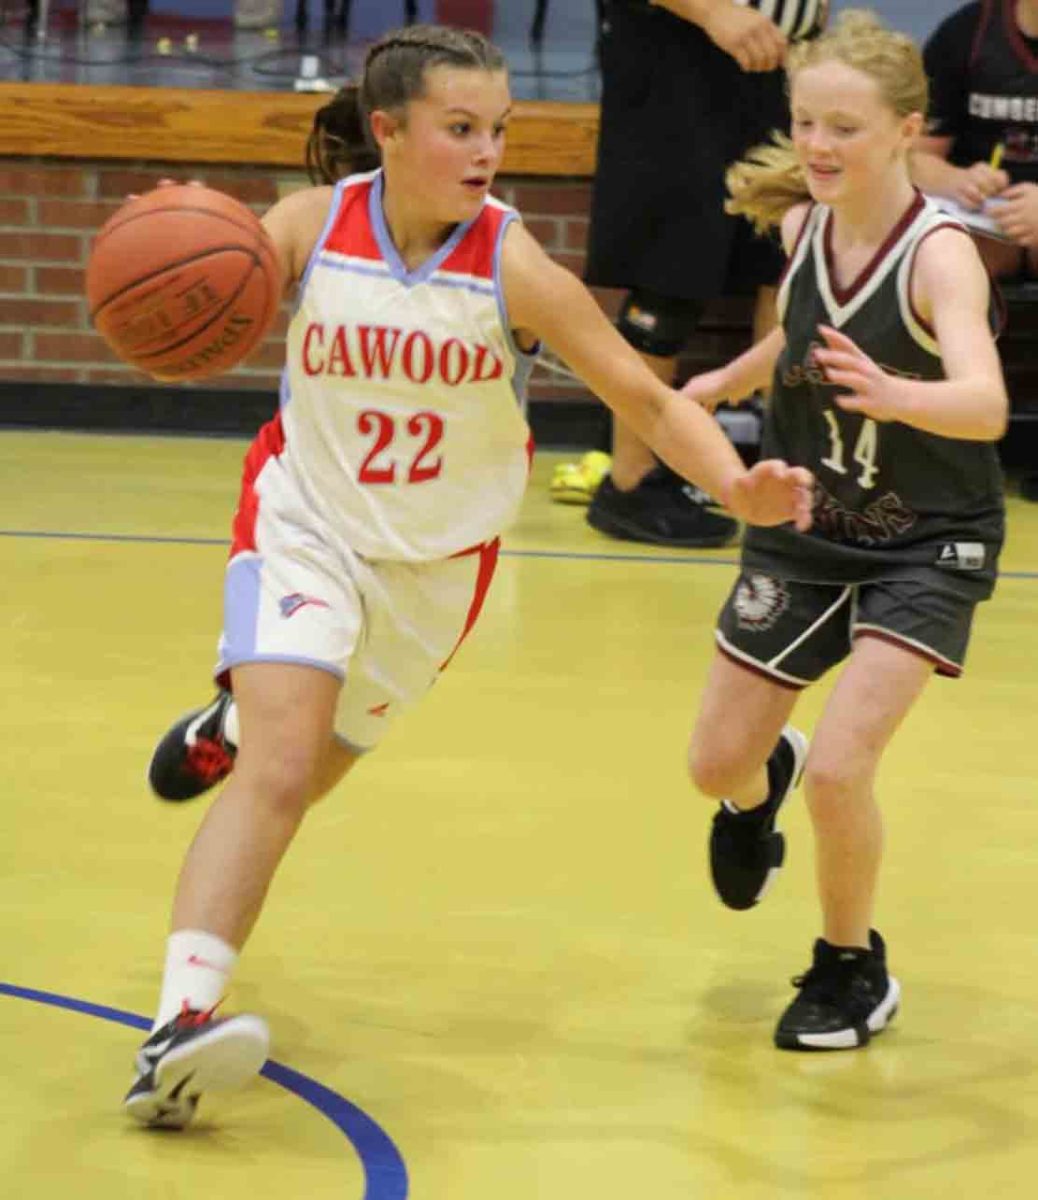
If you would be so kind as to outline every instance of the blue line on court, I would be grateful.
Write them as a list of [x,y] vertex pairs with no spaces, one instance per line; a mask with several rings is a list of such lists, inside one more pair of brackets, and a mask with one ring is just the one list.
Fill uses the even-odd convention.
[[[391,1139],[376,1122],[344,1097],[307,1076],[273,1060],[268,1060],[261,1071],[261,1075],[303,1099],[335,1124],[351,1143],[361,1162],[365,1177],[364,1200],[406,1200],[408,1193],[408,1176],[402,1156]],[[65,1009],[144,1030],[150,1028],[151,1021],[137,1014],[57,994],[0,982],[0,994]]]
[[[502,557],[567,560],[708,566],[735,566],[739,560],[732,557],[709,557],[690,554],[675,555],[659,554],[634,554],[573,551],[502,549]],[[73,531],[19,530],[0,529],[0,538],[70,540],[119,543],[168,544],[203,546],[228,546],[228,538],[98,533]],[[1038,579],[1038,571],[1014,570],[1000,570],[999,578]]]

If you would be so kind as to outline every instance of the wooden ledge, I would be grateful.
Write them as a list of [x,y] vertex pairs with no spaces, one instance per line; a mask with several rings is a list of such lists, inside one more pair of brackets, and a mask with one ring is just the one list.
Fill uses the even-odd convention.
[[[323,95],[287,93],[6,82],[0,84],[0,155],[87,159],[129,159],[176,163],[197,162],[301,168],[304,143],[315,111],[328,98]],[[598,105],[517,101],[510,129],[503,174],[588,177],[593,173],[598,121]]]

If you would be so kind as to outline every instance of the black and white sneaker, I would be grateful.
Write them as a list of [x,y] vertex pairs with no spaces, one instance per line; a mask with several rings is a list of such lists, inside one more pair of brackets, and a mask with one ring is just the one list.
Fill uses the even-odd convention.
[[805,974],[791,980],[800,992],[783,1014],[776,1028],[775,1043],[779,1048],[801,1050],[828,1050],[851,1049],[865,1046],[873,1035],[885,1029],[897,1012],[900,998],[900,984],[887,970],[885,945],[878,931],[870,930],[870,949],[837,947],[820,938],[814,944],[813,964]]
[[233,1090],[243,1085],[259,1071],[268,1056],[269,1030],[266,1022],[257,1016],[245,1014],[224,1019],[214,1018],[211,1012],[199,1012],[185,1007],[181,1013],[152,1034],[141,1046],[136,1059],[137,1078],[124,1099],[123,1106],[134,1119],[150,1127],[182,1129],[191,1121],[203,1092]]
[[179,801],[191,799],[205,792],[226,777],[232,770],[237,751],[236,746],[226,738],[225,730],[228,712],[234,702],[231,693],[222,689],[209,706],[187,713],[165,734],[156,747],[148,769],[148,781],[155,794],[164,800]]
[[727,800],[722,801],[713,821],[709,845],[710,866],[714,887],[723,903],[734,910],[746,910],[758,904],[772,884],[783,863],[785,850],[784,836],[774,828],[780,809],[801,778],[807,753],[808,740],[800,731],[787,725],[768,761],[769,796],[761,805],[749,810],[739,810]]

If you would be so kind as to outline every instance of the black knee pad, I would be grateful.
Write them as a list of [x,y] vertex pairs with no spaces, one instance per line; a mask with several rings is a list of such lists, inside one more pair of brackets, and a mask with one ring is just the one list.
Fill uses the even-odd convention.
[[702,317],[704,306],[702,301],[665,297],[643,289],[633,289],[623,303],[616,324],[617,329],[629,344],[642,353],[663,358],[673,357],[680,353]]

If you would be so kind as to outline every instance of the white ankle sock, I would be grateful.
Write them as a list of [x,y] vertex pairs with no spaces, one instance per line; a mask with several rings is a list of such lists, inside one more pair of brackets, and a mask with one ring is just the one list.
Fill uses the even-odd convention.
[[213,1008],[224,996],[230,977],[238,958],[238,953],[218,936],[199,930],[178,930],[168,937],[164,975],[158,1011],[151,1030],[158,1029],[179,1013],[185,1001],[190,1009],[205,1011]]

